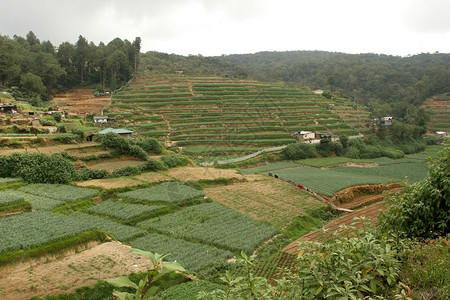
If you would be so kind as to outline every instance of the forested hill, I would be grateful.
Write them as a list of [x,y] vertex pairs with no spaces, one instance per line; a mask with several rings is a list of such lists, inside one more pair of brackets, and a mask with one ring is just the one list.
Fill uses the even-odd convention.
[[237,64],[224,61],[220,59],[212,57],[205,57],[201,55],[193,55],[185,56],[174,54],[170,54],[154,51],[150,51],[141,55],[141,73],[146,74],[146,73],[155,74],[171,74],[177,71],[183,71],[185,75],[217,76],[243,77],[247,77],[247,70]]
[[384,108],[398,116],[407,113],[408,106],[421,104],[429,95],[450,92],[450,54],[422,54],[406,57],[372,54],[352,54],[318,51],[287,51],[285,52],[261,52],[253,54],[241,54],[221,56],[217,58],[226,62],[236,64],[246,69],[252,77],[267,81],[283,81],[300,86],[307,86],[313,89],[328,89],[337,90],[357,102],[368,105],[385,104]]

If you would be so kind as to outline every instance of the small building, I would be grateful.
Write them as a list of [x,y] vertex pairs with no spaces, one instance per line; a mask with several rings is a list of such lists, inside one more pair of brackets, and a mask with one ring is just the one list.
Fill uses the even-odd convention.
[[185,72],[181,70],[177,70],[176,72],[175,70],[175,74],[182,74]]
[[114,132],[125,138],[127,138],[131,139],[133,131],[121,128],[115,129],[117,128],[107,128],[99,132],[87,136],[87,141],[93,141],[94,136],[98,134],[102,135],[110,132]]
[[10,103],[0,103],[0,113],[13,113],[17,112],[17,106]]
[[295,136],[296,140],[304,140],[313,139],[315,138],[315,134],[313,132],[309,131],[296,131],[294,134],[294,138]]
[[95,116],[93,117],[94,123],[106,123],[115,122],[115,119],[113,118],[111,118],[107,116]]
[[315,139],[319,140],[326,139],[327,139],[332,142],[336,141],[336,134],[331,132],[327,132],[329,133],[315,133]]
[[393,122],[393,117],[383,117],[380,119],[377,118],[373,119],[373,124],[375,125],[379,123],[381,124],[379,125],[383,125],[387,127],[391,126]]
[[324,92],[324,90],[322,89],[319,89],[312,91],[316,94],[323,94]]

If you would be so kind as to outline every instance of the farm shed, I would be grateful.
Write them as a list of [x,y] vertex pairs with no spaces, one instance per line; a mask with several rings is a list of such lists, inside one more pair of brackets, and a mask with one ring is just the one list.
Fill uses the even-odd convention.
[[325,91],[321,89],[318,89],[313,91],[315,94],[323,94],[324,92]]
[[87,141],[92,141],[94,137],[94,135],[100,134],[102,135],[110,132],[114,132],[120,135],[125,138],[131,138],[133,131],[121,128],[116,129],[114,128],[107,128],[99,132],[87,136]]
[[315,134],[313,132],[309,131],[296,131],[294,134],[294,138],[295,136],[296,140],[302,140],[313,139],[315,138]]

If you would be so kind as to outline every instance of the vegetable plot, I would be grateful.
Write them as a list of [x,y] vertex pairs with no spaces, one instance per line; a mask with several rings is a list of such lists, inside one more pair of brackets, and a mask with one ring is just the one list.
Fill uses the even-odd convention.
[[96,196],[99,192],[97,190],[85,188],[75,187],[67,185],[57,184],[32,184],[20,188],[19,191],[39,196],[42,196],[66,202],[74,202],[79,200]]
[[200,191],[179,182],[168,182],[157,185],[156,187],[140,189],[123,193],[118,194],[119,197],[127,198],[139,201],[139,202],[160,203],[173,203],[175,204],[190,200],[197,198],[203,197],[205,195]]
[[0,219],[0,253],[7,251],[14,251],[24,249],[28,249],[80,234],[85,231],[89,230],[92,226],[89,224],[68,218],[54,213],[41,211],[27,213],[17,216]]
[[105,201],[100,204],[90,208],[89,211],[99,214],[125,221],[128,221],[134,218],[160,210],[167,206],[161,205],[153,205],[149,206],[147,205],[135,204],[113,201]]
[[181,263],[187,270],[196,272],[211,266],[224,263],[226,259],[232,257],[233,255],[230,251],[222,250],[209,246],[190,242],[179,239],[173,238],[158,234],[152,234],[140,238],[130,243],[132,247],[147,251],[161,253],[171,253],[165,258],[171,261],[175,260]]
[[78,224],[87,224],[90,226],[96,227],[110,234],[115,238],[120,241],[126,241],[145,235],[146,231],[142,229],[122,224],[109,220],[96,216],[86,214],[79,212],[70,214],[69,218],[74,221]]
[[263,242],[278,233],[277,230],[266,224],[244,216],[224,206],[214,203],[205,203],[198,205],[192,206],[168,215],[152,219],[139,223],[138,225],[148,229],[154,230],[181,238],[198,240],[198,241],[233,251],[242,251],[251,252]]

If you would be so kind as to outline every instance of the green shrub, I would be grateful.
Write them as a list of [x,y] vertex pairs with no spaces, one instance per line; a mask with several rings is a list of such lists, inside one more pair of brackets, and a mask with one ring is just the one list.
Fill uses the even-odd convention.
[[164,155],[160,157],[161,161],[165,163],[169,168],[172,168],[181,165],[181,161],[177,156],[173,155]]
[[148,152],[152,152],[156,154],[158,154],[162,153],[162,147],[160,143],[157,139],[153,138],[145,138],[147,139],[137,140],[136,139],[135,144],[141,147],[144,151]]
[[345,153],[345,157],[356,159],[359,159],[360,157],[360,151],[357,147],[353,146],[350,146],[346,149]]
[[83,168],[79,171],[78,176],[80,180],[100,179],[106,178],[108,176],[108,172],[105,170],[99,170],[91,169],[87,167]]
[[317,157],[317,153],[315,148],[314,145],[305,143],[297,142],[299,143],[290,144],[285,148],[284,148],[282,152],[285,158],[289,160],[296,160],[301,159],[312,158]]
[[0,177],[19,177],[29,183],[68,183],[76,177],[76,170],[74,164],[59,153],[50,155],[38,153],[14,153],[7,156],[0,157]]
[[404,192],[386,198],[387,210],[380,213],[379,222],[379,228],[386,232],[392,233],[398,236],[404,236],[414,238],[427,238],[446,235],[450,233],[450,147],[447,147],[439,153],[440,160],[436,161],[431,160],[432,164],[429,169],[427,177],[423,180],[408,186]]

